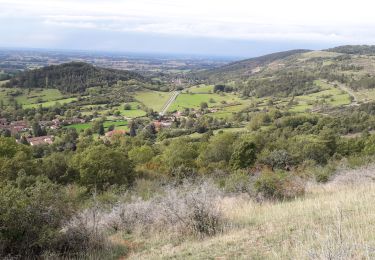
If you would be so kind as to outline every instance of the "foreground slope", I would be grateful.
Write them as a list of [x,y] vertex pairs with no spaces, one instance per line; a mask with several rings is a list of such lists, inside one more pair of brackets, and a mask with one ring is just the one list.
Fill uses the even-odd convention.
[[372,224],[375,220],[375,211],[373,207],[375,200],[375,185],[373,181],[375,165],[361,169],[343,171],[330,183],[323,185],[311,184],[308,188],[305,197],[288,202],[272,203],[268,202],[261,204],[239,197],[228,197],[223,199],[222,206],[230,223],[222,234],[199,241],[186,241],[181,243],[158,237],[148,241],[142,241],[143,245],[140,252],[136,252],[130,255],[129,259],[373,259],[375,255],[374,249],[375,245],[374,240],[375,228]]

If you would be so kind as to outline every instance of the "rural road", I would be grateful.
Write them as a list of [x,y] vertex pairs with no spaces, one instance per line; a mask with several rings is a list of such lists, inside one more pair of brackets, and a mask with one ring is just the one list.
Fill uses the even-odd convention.
[[179,91],[174,91],[172,95],[167,102],[166,102],[161,111],[159,114],[162,115],[164,115],[168,110],[170,106],[180,93]]

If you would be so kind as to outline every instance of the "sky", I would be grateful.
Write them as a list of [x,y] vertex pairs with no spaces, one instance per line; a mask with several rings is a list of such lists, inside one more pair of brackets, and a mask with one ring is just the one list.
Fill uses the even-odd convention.
[[375,1],[363,0],[350,1],[340,0],[218,0],[73,0],[0,0],[0,47],[17,48],[38,48],[125,52],[180,54],[251,57],[273,52],[298,48],[307,49],[320,49],[347,44],[375,44],[375,16],[372,12],[375,8]]

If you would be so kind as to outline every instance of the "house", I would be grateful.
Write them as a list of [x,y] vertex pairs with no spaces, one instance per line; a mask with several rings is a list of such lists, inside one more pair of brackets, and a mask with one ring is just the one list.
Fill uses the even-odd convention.
[[27,122],[25,121],[13,121],[10,123],[10,127],[19,131],[25,131],[29,130],[29,126]]
[[115,136],[116,135],[124,135],[128,132],[125,130],[115,130],[117,129],[110,131],[105,134],[105,136],[110,138],[111,137]]
[[41,137],[36,137],[26,138],[26,139],[31,146],[34,146],[48,144],[52,144],[53,142],[53,136],[39,136]]
[[172,121],[168,120],[160,120],[162,121],[155,120],[153,123],[156,130],[157,131],[158,131],[162,128],[170,128],[172,125]]

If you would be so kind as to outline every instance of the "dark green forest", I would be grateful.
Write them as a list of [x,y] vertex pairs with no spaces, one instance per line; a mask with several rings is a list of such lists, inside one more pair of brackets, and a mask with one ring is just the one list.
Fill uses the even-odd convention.
[[89,64],[81,62],[72,62],[60,65],[44,67],[40,69],[31,70],[23,72],[18,75],[5,84],[5,87],[36,88],[55,88],[66,93],[84,93],[87,88],[94,87],[111,87],[119,81],[128,81],[132,80],[141,83],[146,83],[151,81],[135,72],[117,70],[111,69],[99,68]]

